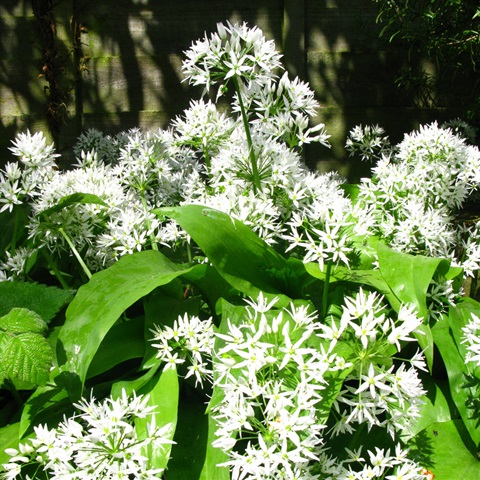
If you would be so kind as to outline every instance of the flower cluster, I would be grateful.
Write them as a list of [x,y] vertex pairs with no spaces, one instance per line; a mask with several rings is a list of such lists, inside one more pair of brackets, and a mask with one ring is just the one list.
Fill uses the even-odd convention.
[[[335,368],[336,357],[307,344],[307,340],[318,330],[314,315],[303,307],[292,306],[290,311],[277,311],[271,310],[276,300],[269,302],[261,295],[256,302],[250,301],[243,321],[237,325],[229,323],[227,332],[218,334],[221,345],[215,353],[215,387],[223,392],[222,401],[214,407],[214,417],[218,425],[214,445],[230,453],[230,459],[227,463],[232,472],[232,479],[251,478],[310,478],[318,468],[317,462],[324,451],[322,432],[325,426],[319,419],[316,406],[327,383],[325,375],[330,368]],[[243,454],[232,447],[245,442]]]
[[401,343],[416,341],[412,334],[418,330],[422,323],[412,307],[402,305],[395,319],[388,317],[383,299],[377,294],[360,289],[355,296],[345,298],[340,319],[330,317],[329,321],[321,325],[322,332],[319,336],[329,341],[331,350],[341,338],[342,344],[350,349],[351,355],[346,355],[346,360],[353,363],[354,367],[345,378],[344,387],[334,402],[336,422],[332,429],[333,434],[353,433],[356,429],[355,424],[367,423],[369,431],[375,425],[386,429],[394,439],[401,432],[409,432],[411,426],[418,417],[424,391],[417,372],[418,368],[426,370],[425,363],[421,354],[417,352],[408,362],[404,361],[399,365],[393,365],[391,356],[401,351]]
[[[449,259],[455,265],[463,267],[466,275],[474,277],[479,268],[480,248],[478,225],[464,226],[455,218],[458,212],[480,184],[480,151],[477,147],[466,144],[465,140],[448,128],[440,128],[437,123],[431,123],[410,134],[399,144],[383,154],[372,169],[373,177],[361,179],[352,210],[353,229],[358,234],[378,237],[391,247],[402,252]],[[456,302],[458,292],[454,291],[451,280],[436,278],[428,292],[430,314],[435,318]],[[360,152],[368,152],[368,142]]]
[[421,468],[413,461],[408,458],[408,450],[402,448],[400,444],[396,444],[394,453],[389,449],[375,447],[375,450],[365,450],[361,447],[357,450],[351,451],[347,449],[348,457],[329,470],[331,475],[326,477],[326,480],[355,480],[359,479],[386,480],[430,480],[424,473],[425,469]]
[[467,363],[472,363],[476,366],[480,366],[480,318],[473,313],[469,322],[462,330],[464,334],[461,343],[466,345],[467,353],[465,359]]
[[389,153],[392,147],[388,138],[385,134],[385,130],[378,125],[365,125],[367,126],[358,125],[351,130],[346,141],[345,149],[349,154],[351,156],[359,155],[361,160],[370,162],[379,160],[384,155]]
[[234,81],[240,78],[250,87],[255,84],[262,85],[269,80],[277,68],[281,66],[280,60],[281,56],[275,49],[274,41],[266,40],[261,30],[256,27],[250,28],[244,23],[240,25],[227,23],[227,25],[217,24],[217,31],[208,38],[197,40],[185,53],[186,59],[183,64],[182,69],[187,80],[194,85],[205,85],[207,89],[220,82],[219,95],[223,94],[226,86],[230,80]]
[[165,326],[156,326],[152,331],[153,335],[152,342],[158,342],[151,345],[158,349],[157,357],[167,364],[167,368],[175,368],[176,365],[188,363],[188,372],[185,377],[195,376],[195,383],[203,386],[203,380],[206,379],[211,382],[212,378],[211,359],[214,343],[214,335],[213,324],[211,318],[203,321],[197,317],[186,315],[180,316],[174,322],[173,327]]
[[[312,174],[305,167],[297,149],[308,142],[328,143],[323,123],[310,128],[309,121],[319,107],[308,84],[285,74],[278,80],[274,71],[281,70],[280,59],[272,41],[267,41],[258,28],[228,24],[218,26],[218,32],[192,46],[183,67],[187,81],[209,85],[231,81],[236,91],[230,112],[221,112],[212,101],[192,101],[189,108],[172,122],[168,129],[145,133],[136,128],[112,137],[91,129],[80,136],[73,150],[77,158],[76,168],[68,171],[55,170],[53,148],[36,135],[25,134],[19,137],[12,151],[27,165],[37,164],[35,190],[18,186],[29,182],[18,179],[16,164],[10,164],[0,180],[1,200],[10,211],[15,205],[28,202],[26,228],[32,248],[49,250],[51,271],[61,272],[66,267],[52,265],[56,259],[81,258],[85,269],[94,272],[109,266],[123,255],[150,248],[175,247],[185,243],[187,236],[173,222],[161,221],[149,212],[157,207],[196,203],[221,210],[244,222],[269,244],[281,243],[287,227],[285,225],[295,211],[315,214],[328,208],[344,197],[339,187],[341,183],[337,176]],[[27,274],[17,269],[18,260],[4,258],[1,277],[12,279]],[[62,205],[63,199],[76,194],[81,196]],[[13,238],[10,255],[14,255],[17,246]],[[21,192],[32,191],[28,198]]]
[[44,183],[48,181],[52,175],[56,164],[55,159],[60,155],[55,153],[53,145],[48,145],[46,137],[40,132],[32,134],[28,131],[18,135],[17,140],[13,142],[13,146],[9,150],[18,158],[18,162],[7,162],[4,169],[0,171],[0,212],[7,210],[11,212],[15,205],[20,205],[27,202],[33,198],[40,195],[40,191]]
[[380,235],[392,247],[405,252],[453,259],[457,239],[453,220],[453,216],[466,200],[470,192],[476,188],[479,182],[480,151],[475,147],[467,145],[464,140],[448,129],[443,129],[435,123],[421,127],[418,131],[408,134],[391,154],[381,158],[373,169],[374,178],[361,180],[358,202],[362,207],[364,214],[375,218],[375,224],[371,226],[370,233]]
[[186,78],[192,85],[205,85],[207,91],[217,83],[221,83],[217,97],[225,92],[229,81],[233,83],[235,94],[233,110],[252,117],[252,126],[274,138],[283,140],[291,147],[300,146],[305,143],[318,142],[327,145],[328,136],[325,132],[323,123],[309,129],[309,117],[314,116],[319,104],[314,98],[314,93],[306,83],[297,78],[290,80],[286,71],[278,82],[275,73],[284,69],[280,61],[281,55],[276,52],[274,42],[266,40],[259,28],[249,28],[245,23],[241,25],[228,23],[227,25],[218,24],[216,33],[193,44],[191,48],[185,52],[187,58],[182,68]]
[[[400,350],[400,342],[413,341],[412,333],[422,324],[411,308],[403,307],[395,320],[387,317],[380,296],[360,290],[356,297],[347,298],[339,324],[332,320],[329,325],[319,321],[317,314],[304,305],[291,305],[289,309],[278,310],[274,308],[277,299],[268,302],[261,294],[257,301],[249,300],[243,315],[235,322],[228,320],[226,331],[218,333],[219,342],[216,346],[214,368],[214,388],[222,392],[220,401],[212,407],[217,425],[215,446],[229,453],[229,459],[224,465],[230,467],[232,479],[322,478],[362,478],[358,472],[352,477],[352,459],[344,461],[326,453],[330,438],[345,433],[352,434],[361,423],[368,422],[368,430],[376,425],[385,428],[395,440],[418,415],[421,398],[425,393],[416,372],[417,367],[425,368],[422,355],[416,354],[409,369],[404,362],[395,368],[391,363],[391,350]],[[376,453],[369,452],[373,465],[366,467],[370,474],[369,478],[383,478],[388,471],[391,479],[404,473],[405,478],[420,479],[419,467],[407,459],[398,444],[397,455],[377,449]],[[342,378],[344,387],[333,395],[332,389]],[[329,415],[330,405],[334,407]]]
[[[168,424],[158,428],[155,423],[154,408],[148,405],[148,396],[135,396],[128,398],[124,390],[121,398],[116,399],[108,398],[100,403],[93,398],[89,401],[83,400],[75,406],[81,413],[65,419],[57,428],[51,429],[41,425],[34,428],[35,435],[16,449],[11,448],[6,451],[11,457],[8,463],[3,465],[4,473],[0,473],[0,478],[7,480],[37,478],[37,470],[43,470],[51,480],[77,479],[82,480],[113,479],[123,478],[151,480],[157,480],[163,469],[151,467],[146,448],[152,446],[159,449],[164,445],[173,443],[169,438],[172,426]],[[135,427],[135,419],[151,419],[144,434],[140,435]]]

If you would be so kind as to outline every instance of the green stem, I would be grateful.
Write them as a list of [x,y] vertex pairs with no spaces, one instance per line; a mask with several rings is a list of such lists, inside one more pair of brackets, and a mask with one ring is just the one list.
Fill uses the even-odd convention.
[[208,148],[203,151],[204,155],[206,168],[208,177],[211,178],[211,167],[210,156],[208,152]]
[[251,136],[250,127],[248,119],[242,97],[240,85],[237,75],[234,75],[233,79],[239,102],[240,109],[243,122],[246,134],[249,151],[249,156],[252,168],[253,178],[253,185],[254,193],[261,192],[261,183],[258,168],[257,160],[253,146],[253,142]]
[[10,249],[10,253],[13,255],[15,254],[19,225],[19,215],[18,208],[15,208],[14,220],[14,224]]
[[325,319],[327,313],[328,307],[328,300],[329,286],[332,268],[332,262],[328,262],[326,266],[326,272],[323,292],[322,299],[322,314],[320,318]]
[[49,267],[53,272],[55,276],[58,280],[62,287],[63,288],[68,290],[70,288],[59,269],[56,263],[51,256],[44,250],[46,249],[40,249],[41,253],[42,252],[46,259]]
[[74,255],[77,259],[80,265],[90,281],[92,275],[90,271],[85,263],[81,257],[75,246],[68,235],[67,235],[63,229],[64,228],[59,228],[59,231],[63,236],[67,242]]

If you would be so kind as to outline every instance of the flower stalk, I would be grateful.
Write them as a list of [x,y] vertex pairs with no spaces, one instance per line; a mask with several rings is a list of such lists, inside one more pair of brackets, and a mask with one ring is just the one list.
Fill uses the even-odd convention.
[[262,191],[260,177],[258,169],[258,164],[255,152],[251,135],[250,127],[248,119],[242,97],[241,85],[236,74],[233,76],[235,88],[237,92],[238,100],[242,118],[243,123],[245,130],[247,141],[249,153],[249,157],[252,169],[253,179],[253,188],[255,194]]
[[89,269],[84,261],[70,238],[63,229],[64,228],[60,227],[59,231],[62,235],[68,244],[72,252],[76,258],[83,270],[89,280],[91,279],[92,275]]

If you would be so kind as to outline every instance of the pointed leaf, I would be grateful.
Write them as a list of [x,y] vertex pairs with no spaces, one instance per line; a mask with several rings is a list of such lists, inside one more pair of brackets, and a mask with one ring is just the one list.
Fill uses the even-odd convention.
[[104,340],[97,351],[88,370],[87,378],[91,378],[105,372],[119,364],[128,360],[136,358],[142,358],[145,352],[144,325],[141,319],[133,319],[129,321],[122,322],[112,327],[106,335]]
[[379,242],[377,246],[378,261],[381,274],[391,290],[401,303],[415,305],[420,316],[424,318],[428,318],[428,311],[426,303],[426,296],[427,290],[436,272],[440,271],[444,274],[448,272],[450,264],[448,260],[417,255],[417,256],[407,254],[396,251]]
[[452,421],[433,423],[417,436],[419,440],[414,447],[410,444],[410,456],[418,461],[422,461],[422,465],[433,473],[438,480],[465,479],[467,480],[480,478],[480,462],[474,453],[475,449],[469,438],[464,426],[461,420],[450,420]]
[[47,422],[49,416],[47,412],[51,413],[59,411],[59,416],[63,416],[62,407],[65,405],[70,408],[71,403],[65,390],[55,386],[48,384],[45,386],[38,387],[32,395],[28,398],[23,407],[19,428],[19,434],[20,438],[31,429],[33,425]]
[[11,457],[4,451],[9,448],[18,448],[19,438],[20,440],[19,431],[19,422],[4,426],[0,428],[0,465],[7,463]]
[[165,285],[175,278],[187,272],[190,268],[179,266],[173,263],[158,251],[151,250],[137,253],[123,257],[115,264],[103,271],[94,274],[89,282],[81,287],[66,312],[66,321],[61,330],[58,338],[57,351],[59,362],[64,372],[68,372],[77,378],[79,382],[74,382],[72,378],[66,386],[75,399],[82,393],[74,390],[82,387],[90,365],[104,337],[123,312],[134,303],[160,285]]
[[447,274],[451,265],[448,260],[417,255],[416,256],[395,251],[378,241],[377,250],[379,269],[391,292],[387,296],[393,308],[397,309],[401,303],[415,305],[417,312],[425,321],[415,336],[424,353],[427,365],[431,372],[433,364],[433,337],[430,327],[426,322],[429,317],[426,299],[427,290],[435,274]]
[[[148,405],[156,407],[155,419],[157,428],[170,425],[167,437],[169,440],[173,440],[176,429],[178,412],[179,396],[179,385],[177,371],[170,368],[157,375],[146,385],[138,392],[144,394],[149,394],[149,398]],[[154,442],[146,447],[144,454],[149,460],[151,467],[166,469],[170,456],[172,445],[158,442]],[[149,419],[137,419],[135,423],[137,432],[140,438],[146,433],[148,427]]]
[[76,193],[70,194],[63,197],[58,201],[56,205],[46,209],[39,213],[40,218],[44,218],[52,214],[70,206],[78,204],[95,204],[103,206],[108,207],[107,203],[95,194],[76,192]]
[[279,305],[286,306],[290,300],[287,296],[283,270],[288,269],[286,260],[260,238],[249,228],[241,222],[220,211],[199,205],[186,205],[181,207],[169,208],[162,208],[154,210],[157,215],[170,217],[185,229],[202,250],[221,275],[235,288],[241,292],[254,298],[262,291],[270,298],[276,296],[280,298]]
[[447,371],[451,396],[473,441],[477,446],[480,445],[480,413],[475,405],[477,405],[479,378],[474,382],[468,366],[465,363],[465,347],[455,341],[453,329],[460,328],[466,324],[467,317],[461,307],[450,308],[450,317],[446,316],[439,320],[433,328],[434,341],[440,352]]

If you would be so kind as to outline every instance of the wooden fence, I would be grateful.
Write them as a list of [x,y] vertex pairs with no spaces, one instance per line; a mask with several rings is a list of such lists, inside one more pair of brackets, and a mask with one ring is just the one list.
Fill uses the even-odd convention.
[[306,151],[307,164],[320,169],[334,168],[351,177],[363,173],[346,159],[343,147],[347,133],[355,124],[380,123],[396,139],[419,123],[457,114],[453,109],[442,111],[416,107],[393,84],[399,68],[406,58],[405,53],[386,46],[379,38],[380,26],[376,23],[377,7],[372,0],[152,0],[2,0],[0,13],[0,164],[10,158],[7,148],[17,132],[28,129],[47,133],[68,160],[75,137],[84,129],[92,127],[113,133],[135,126],[154,129],[164,125],[187,106],[192,95],[197,95],[182,80],[180,69],[182,54],[193,41],[214,30],[217,22],[228,20],[257,24],[284,54],[284,61],[290,72],[310,82],[322,106],[316,121],[326,123],[333,148],[313,147]]

